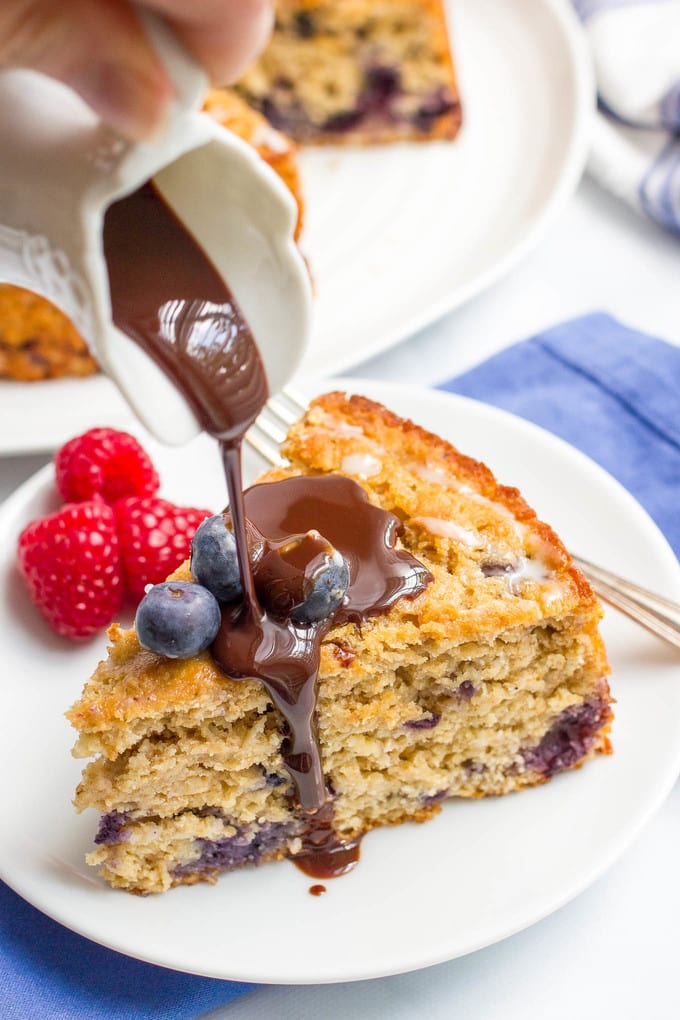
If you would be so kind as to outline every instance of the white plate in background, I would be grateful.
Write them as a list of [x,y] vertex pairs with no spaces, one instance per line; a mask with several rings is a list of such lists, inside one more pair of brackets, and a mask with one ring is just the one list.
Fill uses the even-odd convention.
[[303,185],[307,211],[302,246],[308,255],[318,290],[315,332],[300,372],[312,375],[337,374],[409,336],[492,284],[536,243],[577,186],[586,160],[594,101],[591,61],[582,31],[569,3],[559,0],[448,0],[451,35],[463,107],[463,127],[455,142],[348,149],[313,149],[302,152]]
[[[267,983],[313,983],[356,980],[412,970],[457,957],[504,938],[547,915],[584,889],[620,855],[670,790],[680,767],[680,680],[677,654],[620,615],[607,610],[603,627],[613,667],[612,688],[617,701],[612,736],[615,751],[536,789],[477,802],[450,801],[432,822],[376,831],[364,838],[360,865],[349,875],[327,883],[328,892],[322,899],[308,895],[309,880],[287,861],[222,876],[217,886],[180,887],[164,895],[141,898],[110,890],[83,861],[98,825],[95,811],[77,817],[70,802],[83,765],[69,756],[75,733],[62,717],[105,649],[104,637],[81,647],[56,638],[43,625],[25,595],[14,568],[15,537],[28,519],[50,508],[54,497],[49,466],[20,488],[0,510],[0,628],[4,637],[0,687],[5,723],[0,750],[0,798],[4,807],[0,838],[0,876],[31,903],[65,925],[106,946],[153,963],[215,977]],[[345,380],[344,386],[371,396],[458,444],[464,451],[488,462],[502,482],[519,485],[529,500],[581,554],[680,600],[680,569],[673,553],[649,517],[621,486],[584,456],[541,429],[491,407],[448,394],[371,381]],[[147,443],[160,471],[165,496],[180,501],[219,508],[225,500],[217,450],[203,437],[183,449],[171,450]]]
[[[493,283],[535,244],[576,187],[585,161],[593,102],[593,87],[589,59],[574,15],[562,0],[451,0],[451,28],[464,112],[464,127],[455,143],[307,150],[300,155],[307,217],[301,245],[310,261],[317,288],[315,329],[300,374],[323,376],[340,372],[406,338]],[[27,384],[0,382],[0,455],[53,449],[92,425],[130,426],[130,411],[112,384],[100,377]]]

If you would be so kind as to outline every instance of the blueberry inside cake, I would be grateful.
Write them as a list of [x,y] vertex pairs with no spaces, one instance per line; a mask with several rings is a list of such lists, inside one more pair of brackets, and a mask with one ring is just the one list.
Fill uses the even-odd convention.
[[243,97],[281,130],[300,142],[366,143],[455,137],[461,122],[461,109],[450,50],[447,26],[441,0],[277,0],[275,30],[266,51],[236,86]]
[[[320,758],[324,806],[313,813],[304,804],[293,758],[286,705],[261,680],[225,673],[224,635],[199,653],[185,646],[182,659],[144,648],[135,629],[110,628],[111,647],[68,715],[79,734],[74,754],[90,758],[75,798],[77,809],[94,808],[102,815],[88,860],[112,886],[143,894],[204,880],[214,881],[220,872],[290,856],[303,862],[319,829],[331,830],[337,847],[350,847],[375,826],[430,819],[447,798],[501,795],[543,782],[610,748],[607,735],[612,717],[606,654],[597,628],[602,611],[586,581],[553,531],[538,519],[516,490],[499,485],[488,469],[435,436],[362,397],[333,392],[315,400],[282,446],[287,465],[269,472],[246,493],[246,512],[274,542],[271,505],[278,491],[292,492],[314,478],[338,501],[349,492],[371,518],[389,521],[389,562],[413,580],[408,591],[361,619],[349,610],[356,567],[349,555],[345,572],[333,549],[343,549],[342,537],[324,536],[324,520],[318,520],[294,542],[276,546],[280,555],[295,557],[307,543],[323,561],[327,587],[283,606],[300,638],[324,615],[312,727]],[[210,565],[229,553],[218,521],[167,585],[216,584]],[[223,632],[237,611],[238,594],[226,570],[220,595]],[[259,579],[276,569],[254,539],[252,555]],[[290,528],[307,527],[303,506]]]

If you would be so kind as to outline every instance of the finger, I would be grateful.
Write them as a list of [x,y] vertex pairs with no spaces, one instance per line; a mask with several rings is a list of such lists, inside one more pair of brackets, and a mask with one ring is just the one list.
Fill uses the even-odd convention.
[[162,125],[172,94],[172,85],[159,59],[153,50],[131,6],[124,0],[60,0],[15,0],[11,4],[4,0],[0,5],[0,66],[30,68],[49,75],[73,88],[103,120],[128,137],[136,139],[148,136]]
[[273,27],[274,13],[273,0],[194,0],[193,4],[182,0],[144,0],[144,5],[165,15],[186,47],[204,67],[214,83],[223,84],[234,81],[253,61],[265,46]]

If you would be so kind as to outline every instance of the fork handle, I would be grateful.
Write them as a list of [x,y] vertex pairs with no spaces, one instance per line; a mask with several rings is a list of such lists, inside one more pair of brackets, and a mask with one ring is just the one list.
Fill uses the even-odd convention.
[[680,648],[680,605],[670,600],[655,594],[600,567],[578,557],[573,557],[576,564],[586,575],[597,594],[604,600],[644,627],[676,648]]

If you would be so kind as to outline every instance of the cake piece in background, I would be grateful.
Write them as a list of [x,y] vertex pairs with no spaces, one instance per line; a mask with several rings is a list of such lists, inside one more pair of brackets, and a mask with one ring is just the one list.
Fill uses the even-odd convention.
[[[343,475],[359,485],[371,504],[391,513],[399,527],[397,545],[426,568],[428,581],[415,597],[402,597],[380,616],[328,625],[321,647],[317,706],[318,738],[334,837],[350,843],[377,826],[430,819],[445,798],[505,794],[544,782],[610,748],[607,734],[611,719],[607,657],[597,628],[602,611],[588,584],[553,531],[538,519],[516,490],[499,485],[485,466],[460,454],[453,446],[363,397],[332,393],[315,400],[282,446],[289,465],[269,472],[260,481],[271,483],[303,476]],[[94,808],[102,815],[89,860],[112,886],[139,893],[160,892],[175,885],[214,880],[219,872],[301,853],[318,829],[317,820],[299,808],[296,789],[285,763],[291,734],[260,680],[232,680],[218,669],[209,649],[187,659],[169,659],[141,647],[135,631],[113,626],[110,649],[67,716],[79,732],[75,755],[90,758],[76,796],[77,809]],[[172,577],[191,581],[189,563]],[[267,506],[277,499],[275,486],[268,486]],[[323,533],[324,520],[304,524]]]
[[68,318],[50,302],[30,291],[6,284],[0,284],[0,378],[30,382],[66,376],[87,376],[97,371],[97,364],[90,355],[86,345]]
[[454,139],[461,124],[461,111],[442,0],[277,0],[275,32],[266,50],[236,86],[241,95],[275,125],[298,142],[355,144],[407,140]]

